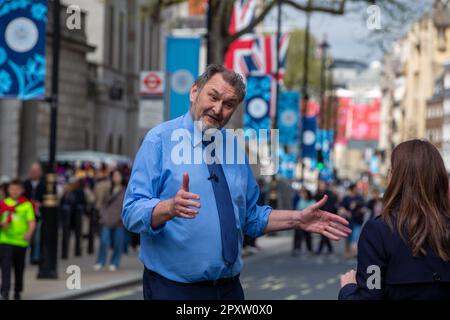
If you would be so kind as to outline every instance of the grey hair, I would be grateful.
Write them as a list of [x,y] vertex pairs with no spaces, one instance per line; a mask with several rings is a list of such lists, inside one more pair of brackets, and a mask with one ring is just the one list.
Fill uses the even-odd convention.
[[207,67],[204,73],[199,76],[194,83],[200,91],[205,85],[215,74],[220,73],[225,81],[235,89],[239,102],[240,103],[242,102],[246,94],[246,87],[243,79],[241,75],[233,71],[226,68],[222,65],[216,64],[211,64],[207,66]]

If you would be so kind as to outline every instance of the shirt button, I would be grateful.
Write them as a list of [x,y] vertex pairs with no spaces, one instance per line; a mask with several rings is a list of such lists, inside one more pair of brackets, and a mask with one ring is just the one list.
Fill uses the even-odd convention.
[[439,274],[437,273],[433,273],[433,279],[436,283],[437,282],[441,281],[441,278]]

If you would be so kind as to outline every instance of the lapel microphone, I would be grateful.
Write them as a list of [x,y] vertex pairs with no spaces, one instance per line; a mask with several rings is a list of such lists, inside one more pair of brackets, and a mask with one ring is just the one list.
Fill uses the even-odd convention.
[[213,174],[212,172],[208,178],[208,180],[215,180],[213,181],[218,182],[218,177],[213,171]]

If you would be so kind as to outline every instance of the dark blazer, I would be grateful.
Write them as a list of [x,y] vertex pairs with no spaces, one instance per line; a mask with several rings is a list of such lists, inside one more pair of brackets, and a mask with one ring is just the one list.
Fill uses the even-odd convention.
[[26,180],[24,183],[24,194],[27,199],[31,200],[35,200],[41,202],[43,201],[43,199],[45,192],[45,179],[43,178],[42,177],[34,190],[30,179]]
[[[429,249],[425,256],[413,257],[410,249],[406,243],[402,240],[397,232],[392,232],[388,225],[379,217],[367,221],[361,233],[358,246],[357,284],[348,284],[339,291],[339,300],[378,300],[382,299],[399,300],[409,300],[450,299],[450,262],[444,262]],[[367,272],[368,266],[380,266],[380,289],[373,288],[374,280],[374,271]]]

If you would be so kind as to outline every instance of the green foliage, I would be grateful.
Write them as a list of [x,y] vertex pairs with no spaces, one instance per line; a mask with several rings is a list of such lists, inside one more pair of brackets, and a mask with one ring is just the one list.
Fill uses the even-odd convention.
[[[291,34],[287,56],[287,60],[285,78],[285,85],[288,90],[300,90],[303,82],[305,47],[305,39],[306,31],[298,29],[292,32]],[[310,41],[309,46],[308,86],[310,94],[319,95],[320,91],[320,80],[321,60],[317,53],[317,42],[313,35],[310,34],[309,41]]]

